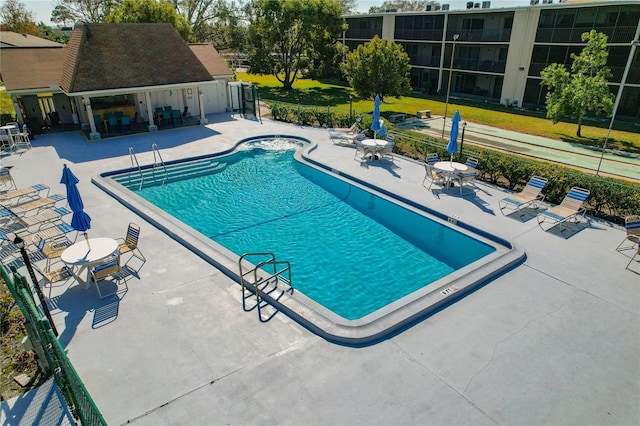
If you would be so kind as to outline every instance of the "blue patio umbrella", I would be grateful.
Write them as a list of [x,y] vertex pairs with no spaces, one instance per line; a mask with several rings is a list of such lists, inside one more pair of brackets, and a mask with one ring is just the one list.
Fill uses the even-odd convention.
[[68,204],[73,213],[71,223],[72,228],[84,234],[88,247],[89,243],[86,231],[90,228],[91,217],[83,211],[84,207],[82,199],[76,185],[79,181],[65,163],[60,183],[65,184],[67,191],[67,198]]
[[450,140],[447,146],[447,150],[451,155],[450,163],[452,162],[453,156],[457,151],[457,141],[459,130],[459,124],[461,120],[460,112],[457,109],[451,119],[452,123],[450,133]]
[[370,128],[374,133],[374,139],[376,138],[377,132],[381,130],[383,124],[381,119],[380,118],[380,107],[381,101],[378,95],[377,94],[374,101],[373,120]]

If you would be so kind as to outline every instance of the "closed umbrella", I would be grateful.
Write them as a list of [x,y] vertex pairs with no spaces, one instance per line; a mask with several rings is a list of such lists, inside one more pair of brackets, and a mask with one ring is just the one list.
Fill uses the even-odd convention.
[[76,185],[79,181],[65,163],[60,183],[64,184],[67,189],[67,200],[69,206],[73,212],[71,224],[72,228],[84,234],[87,244],[90,250],[88,237],[86,232],[90,227],[91,217],[83,211],[84,207],[82,199]]
[[456,110],[451,120],[452,123],[450,133],[450,140],[447,146],[447,151],[451,154],[450,163],[452,162],[453,156],[457,151],[457,141],[459,130],[459,124],[461,120],[460,112]]
[[383,123],[380,117],[380,106],[381,102],[379,97],[377,94],[374,101],[373,120],[370,128],[374,133],[374,139],[376,139],[377,132],[381,130]]

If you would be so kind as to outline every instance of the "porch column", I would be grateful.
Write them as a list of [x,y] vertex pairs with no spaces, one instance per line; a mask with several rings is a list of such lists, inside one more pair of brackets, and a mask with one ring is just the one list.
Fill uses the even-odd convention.
[[86,97],[83,97],[83,102],[85,106],[87,113],[90,128],[90,132],[89,136],[92,140],[101,138],[101,133],[97,132],[94,119],[90,101],[90,98]]
[[204,109],[204,93],[200,90],[202,89],[198,88],[199,94],[199,100],[200,116],[200,120],[199,124],[204,125],[208,123],[207,119],[205,118]]
[[20,109],[18,100],[16,96],[15,95],[11,95],[11,99],[16,113],[16,120],[21,126],[25,124],[24,119],[24,118]]
[[74,112],[76,118],[78,122],[73,124],[79,124],[83,130],[88,126],[87,119],[86,115],[82,113],[83,107],[82,99],[79,97],[73,97],[71,101],[73,102]]
[[154,116],[151,105],[151,100],[150,95],[148,91],[145,92],[145,100],[147,108],[147,113],[149,120],[149,124],[147,127],[149,132],[153,132],[158,130],[157,126],[154,123]]

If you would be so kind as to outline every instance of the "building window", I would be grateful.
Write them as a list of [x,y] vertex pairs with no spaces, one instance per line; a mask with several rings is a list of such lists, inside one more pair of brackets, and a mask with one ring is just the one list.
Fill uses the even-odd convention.
[[347,19],[348,28],[345,34],[345,38],[371,40],[375,35],[382,36],[382,17],[368,17],[366,18],[353,18]]

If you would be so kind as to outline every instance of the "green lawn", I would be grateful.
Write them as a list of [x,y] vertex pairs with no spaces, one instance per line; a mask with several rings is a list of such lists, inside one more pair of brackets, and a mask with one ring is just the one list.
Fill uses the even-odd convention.
[[[595,146],[602,146],[607,133],[607,128],[590,125],[582,127],[582,139],[576,136],[577,124],[564,122],[554,124],[546,118],[531,116],[531,113],[505,109],[501,111],[499,106],[489,105],[485,108],[470,105],[465,102],[450,99],[447,115],[451,115],[457,108],[465,121],[475,122],[501,128],[565,141],[569,143],[578,143]],[[349,94],[353,96],[352,104],[355,111],[371,113],[373,105],[372,101],[357,98],[350,87],[340,82],[322,81],[307,79],[296,80],[293,91],[287,92],[281,90],[282,85],[272,76],[265,76],[242,73],[237,73],[238,80],[253,82],[257,86],[261,99],[318,106],[330,106],[349,111]],[[430,109],[433,114],[440,115],[444,113],[445,101],[414,96],[398,98],[385,98],[381,108],[381,113],[404,113],[412,116],[419,110]],[[608,148],[640,153],[640,126],[637,131],[612,130],[608,144]]]

